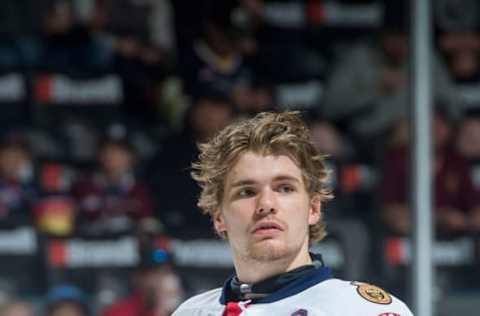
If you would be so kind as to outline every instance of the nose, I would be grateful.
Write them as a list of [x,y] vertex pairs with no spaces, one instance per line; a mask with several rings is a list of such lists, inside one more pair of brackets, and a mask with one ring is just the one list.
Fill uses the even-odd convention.
[[267,215],[271,213],[276,213],[276,199],[275,194],[270,188],[266,188],[258,195],[256,213],[260,215]]

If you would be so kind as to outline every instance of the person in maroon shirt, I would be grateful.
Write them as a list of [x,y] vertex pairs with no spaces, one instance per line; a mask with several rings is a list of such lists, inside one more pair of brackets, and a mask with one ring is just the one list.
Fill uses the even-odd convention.
[[133,290],[130,295],[107,307],[99,314],[102,316],[169,316],[180,303],[183,299],[184,294],[181,280],[172,267],[169,257],[172,256],[165,252],[163,256],[158,256],[158,248],[156,252],[152,252],[150,257],[143,256],[140,264],[133,276]]
[[105,232],[116,233],[130,231],[138,220],[151,215],[153,207],[151,193],[147,186],[135,173],[135,155],[133,147],[124,139],[109,138],[105,139],[100,145],[98,156],[98,170],[92,174],[82,175],[72,189],[73,196],[78,200],[80,226],[88,230],[97,233]]
[[[453,132],[452,127],[441,111],[437,109],[433,122],[434,150],[432,160],[432,172],[435,215],[437,232],[442,235],[449,236],[468,233],[480,232],[480,226],[470,219],[476,218],[480,212],[480,201],[479,192],[475,192],[471,177],[469,162],[452,148]],[[401,141],[386,152],[382,174],[383,176],[380,187],[382,207],[381,218],[389,232],[400,235],[406,235],[411,231],[412,223],[411,213],[408,207],[409,169],[408,163],[409,159],[408,142],[404,136]],[[401,129],[406,132],[406,124]]]

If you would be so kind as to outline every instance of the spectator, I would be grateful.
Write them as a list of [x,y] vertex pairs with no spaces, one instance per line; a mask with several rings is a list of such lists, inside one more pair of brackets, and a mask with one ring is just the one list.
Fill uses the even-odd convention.
[[250,69],[246,65],[242,52],[238,46],[238,30],[233,22],[231,18],[232,8],[232,1],[227,1],[217,2],[213,1],[207,7],[204,19],[202,22],[202,34],[187,51],[179,51],[179,64],[182,77],[184,81],[185,92],[189,95],[200,94],[203,89],[218,89],[223,93],[232,97],[234,92],[238,89],[243,89],[247,86],[251,79]]
[[[360,145],[362,150],[359,154],[369,157],[373,154],[377,154],[376,148],[372,149],[372,144],[378,144],[377,148],[381,149],[388,134],[399,120],[406,117],[408,107],[408,71],[409,59],[408,33],[406,32],[405,15],[395,12],[391,15],[386,13],[385,22],[385,28],[381,33],[378,43],[367,43],[354,46],[342,57],[334,68],[326,86],[324,106],[321,110],[325,117],[338,123],[342,123]],[[433,59],[434,96],[447,106],[446,112],[450,118],[458,118],[460,114],[456,92],[447,72],[438,59]]]
[[457,150],[464,156],[474,163],[478,163],[480,160],[480,118],[472,116],[464,119],[461,123],[459,129],[457,145]]
[[[460,154],[462,154],[470,162],[472,182],[477,195],[480,195],[480,118],[477,116],[473,116],[463,120],[460,125],[456,143],[456,148]],[[477,211],[471,220],[472,224],[480,228],[480,211]]]
[[348,143],[342,136],[336,128],[330,122],[322,120],[316,120],[311,123],[311,135],[314,143],[319,152],[329,155],[333,159],[337,161],[339,160],[341,161],[347,159],[350,154],[351,156],[351,149],[349,149]]
[[474,111],[479,112],[480,106],[480,95],[477,91],[480,83],[480,37],[477,30],[460,30],[456,31],[448,31],[441,34],[439,40],[439,47],[445,58],[448,67],[460,96],[462,102],[467,111]]
[[274,85],[270,80],[256,77],[249,86],[244,88],[235,90],[233,99],[235,100],[235,104],[238,109],[240,116],[252,116],[263,111],[271,111],[275,110],[274,101],[275,100],[274,93]]
[[28,142],[25,136],[20,133],[13,132],[6,135],[0,145],[0,218],[2,223],[17,224],[31,223],[31,208],[38,195],[38,190],[35,179],[35,171],[33,159]]
[[464,81],[477,77],[478,73],[480,69],[479,64],[479,54],[480,46],[478,34],[477,32],[464,30],[465,31],[455,31],[445,32],[441,34],[439,42],[440,49],[446,54],[447,64],[455,80]]
[[61,285],[51,288],[47,294],[46,301],[45,316],[89,316],[91,307],[90,306],[87,297],[83,291],[73,285],[65,284],[66,285]]
[[463,105],[467,111],[474,111],[478,112],[480,108],[480,95],[478,92],[478,87],[480,83],[480,39],[479,35],[480,19],[478,3],[475,1],[467,0],[460,3],[450,0],[444,0],[432,3],[433,8],[437,47],[445,60]]
[[0,309],[0,316],[34,316],[34,309],[31,303],[25,301],[21,301],[19,300],[17,301],[12,301],[7,303],[3,306]]
[[173,269],[169,262],[169,258],[170,254],[162,251],[163,256],[158,256],[159,249],[151,252],[145,252],[140,265],[134,275],[133,292],[127,297],[113,304],[102,311],[101,316],[166,316],[171,315],[175,309],[183,300],[183,289],[180,279]]
[[[453,148],[453,125],[441,111],[437,110],[433,121],[434,151],[432,159],[433,176],[434,204],[436,215],[436,222],[437,232],[444,236],[452,236],[471,233],[478,233],[480,229],[477,218],[480,211],[480,201],[478,193],[474,190],[470,173],[470,166],[467,160]],[[408,195],[408,158],[407,143],[399,143],[386,152],[383,170],[383,179],[380,185],[381,196],[383,203],[382,218],[389,232],[394,234],[405,235],[411,232],[411,215],[407,203]]]
[[102,66],[105,61],[102,55],[103,44],[97,41],[90,30],[86,26],[79,23],[76,18],[72,2],[68,0],[53,0],[49,2],[48,9],[44,16],[38,43],[36,44],[37,50],[35,61],[35,66],[43,70],[49,71],[72,72],[83,72],[86,70],[95,70]]
[[152,204],[150,192],[147,186],[136,174],[136,158],[134,149],[127,139],[122,136],[110,136],[105,137],[99,146],[97,166],[98,168],[95,172],[81,176],[79,181],[73,186],[72,193],[78,202],[80,227],[81,231],[93,233],[120,233],[129,231],[134,228],[134,224],[137,220],[152,215]]
[[151,186],[155,191],[157,208],[162,210],[159,216],[167,227],[168,233],[189,238],[203,236],[213,236],[211,228],[210,221],[201,215],[194,201],[199,192],[199,188],[189,175],[190,165],[197,152],[197,142],[208,138],[232,121],[235,115],[234,109],[230,102],[229,98],[222,93],[211,91],[204,91],[202,96],[198,96],[195,102],[187,111],[185,115],[185,124],[183,130],[179,135],[175,134],[168,138],[150,163],[149,171]]
[[368,241],[368,235],[365,223],[370,213],[369,210],[371,207],[355,194],[362,189],[362,184],[358,184],[355,188],[347,188],[343,186],[343,175],[347,170],[360,167],[355,164],[353,151],[348,139],[341,135],[334,125],[329,122],[319,118],[311,120],[309,126],[312,142],[317,150],[321,153],[327,155],[325,162],[330,171],[328,184],[335,193],[336,198],[328,203],[327,210],[324,215],[329,224],[329,236],[334,239],[339,241],[345,252],[346,260],[350,262],[356,262],[355,265],[345,267],[343,277],[357,279],[363,276],[367,273],[367,267],[369,246]]
[[273,79],[278,83],[291,82],[324,78],[326,71],[326,54],[328,45],[326,36],[322,36],[322,41],[318,44],[319,49],[314,52],[312,47],[317,29],[308,27],[306,12],[310,6],[303,2],[292,0],[241,0],[242,6],[236,13],[240,24],[245,34],[241,42],[242,48],[257,71]]

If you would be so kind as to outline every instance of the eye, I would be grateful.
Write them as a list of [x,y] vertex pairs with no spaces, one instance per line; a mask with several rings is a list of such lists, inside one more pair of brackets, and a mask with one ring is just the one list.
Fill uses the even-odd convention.
[[236,192],[236,196],[243,198],[245,198],[250,197],[255,195],[255,193],[254,189],[246,187],[241,189]]
[[287,184],[281,184],[277,189],[278,192],[283,193],[290,193],[295,191],[295,187],[293,185]]

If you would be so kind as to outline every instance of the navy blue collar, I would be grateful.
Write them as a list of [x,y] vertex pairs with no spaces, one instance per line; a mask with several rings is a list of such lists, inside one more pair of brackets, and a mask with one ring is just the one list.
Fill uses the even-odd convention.
[[[331,269],[322,265],[312,265],[300,268],[301,270],[295,278],[291,278],[286,282],[278,287],[273,291],[256,299],[252,299],[253,302],[258,304],[265,303],[271,303],[302,292],[306,289],[331,278],[332,278]],[[235,277],[234,275],[225,282],[222,290],[222,294],[220,298],[220,303],[224,305],[230,301],[235,300],[235,297],[239,297],[232,291],[232,281]],[[272,277],[272,279],[277,279],[283,275]],[[254,288],[255,284],[251,287]]]

